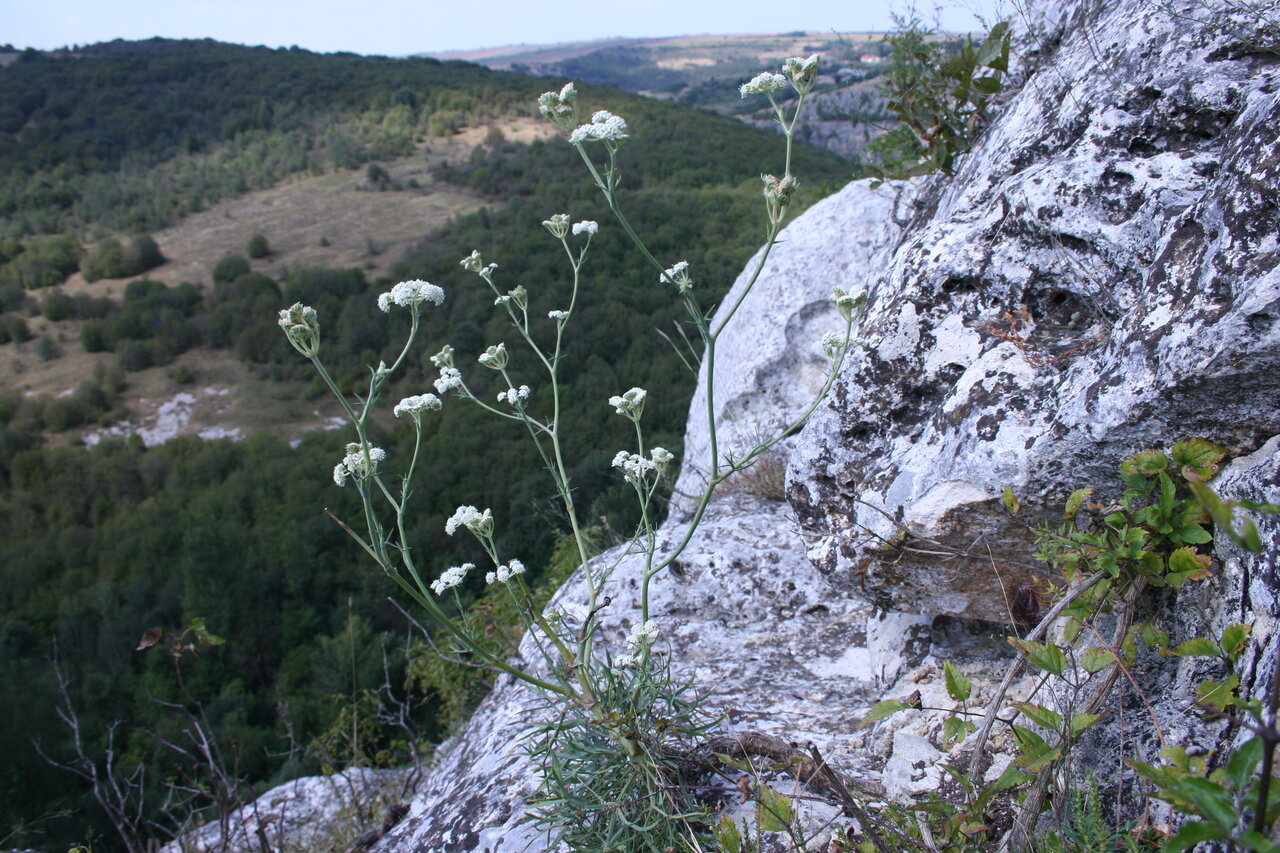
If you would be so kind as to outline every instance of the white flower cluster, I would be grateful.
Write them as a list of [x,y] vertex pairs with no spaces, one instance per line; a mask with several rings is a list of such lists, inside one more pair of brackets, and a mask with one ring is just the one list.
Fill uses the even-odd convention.
[[622,395],[610,397],[608,403],[615,408],[615,412],[635,421],[640,418],[647,393],[645,389],[637,387],[633,387]]
[[572,229],[573,235],[577,236],[585,232],[589,235],[594,235],[598,233],[598,225],[597,221],[585,220],[573,224]]
[[318,313],[311,307],[296,303],[287,309],[283,309],[278,312],[278,323],[288,338],[292,346],[307,358],[314,358],[318,353],[319,341]]
[[662,447],[656,447],[651,450],[649,458],[625,451],[619,451],[612,461],[612,466],[622,470],[627,479],[637,483],[641,481],[651,472],[660,472],[666,469],[675,456]]
[[772,72],[762,72],[747,83],[740,86],[740,96],[745,97],[754,94],[767,94],[781,89],[788,82],[783,75]]
[[514,407],[521,405],[529,398],[531,391],[530,387],[526,385],[521,385],[519,389],[513,388],[498,393],[497,398],[499,402],[505,402]]
[[569,312],[561,310],[553,310],[548,312],[548,318],[555,320],[558,322],[565,320],[570,316]]
[[433,383],[438,393],[445,394],[452,390],[464,387],[461,374],[459,370],[453,367],[440,367],[440,376]]
[[483,366],[496,370],[502,370],[507,364],[508,358],[505,343],[498,343],[487,348],[485,352],[478,357],[478,362]]
[[348,477],[353,477],[359,480],[367,478],[376,472],[378,464],[385,459],[386,454],[383,449],[372,446],[367,446],[367,456],[359,443],[348,443],[346,447],[346,453],[342,461],[336,465],[333,471],[334,482],[340,487],[344,487]]
[[505,305],[509,303],[513,303],[522,310],[527,307],[527,291],[521,284],[506,294],[498,296],[494,301],[494,305]]
[[847,347],[849,342],[843,335],[831,332],[826,332],[821,339],[821,346],[827,358],[833,362],[837,360]]
[[486,537],[492,533],[493,525],[491,510],[487,508],[482,513],[474,506],[467,505],[458,507],[455,512],[447,521],[445,527],[446,533],[451,536],[457,531],[459,527],[464,527],[479,537]]
[[576,145],[588,141],[602,141],[619,142],[628,138],[626,121],[606,110],[601,110],[593,114],[591,123],[582,125],[572,132],[569,139],[570,143]]
[[431,363],[438,368],[451,367],[454,365],[453,358],[454,350],[452,346],[445,344],[438,353],[430,357]]
[[479,273],[485,266],[483,258],[478,251],[473,249],[472,253],[460,261],[460,265],[469,271]]
[[642,662],[644,650],[651,647],[658,637],[660,630],[657,620],[649,619],[641,625],[634,625],[624,641],[628,652],[618,656],[614,660],[615,665],[619,667],[628,667],[637,665]]
[[566,131],[573,127],[576,122],[576,91],[572,82],[565,85],[559,93],[549,91],[542,94],[538,101],[541,114]]
[[862,306],[866,298],[865,290],[855,294],[837,286],[832,289],[831,300],[840,314],[846,321],[851,319],[854,312]]
[[514,577],[525,573],[525,567],[518,559],[512,559],[506,564],[497,566],[496,571],[486,574],[486,584],[492,584],[496,582],[507,583],[511,581]]
[[442,407],[441,401],[433,394],[428,393],[404,398],[393,408],[393,413],[397,418],[406,413],[417,420],[425,413],[429,411],[439,411]]
[[687,293],[692,286],[692,281],[688,272],[689,265],[687,261],[682,260],[665,270],[663,274],[659,279],[660,283],[673,283],[680,293]]
[[476,567],[471,563],[465,563],[460,566],[451,567],[444,571],[436,581],[432,582],[431,586],[434,592],[439,596],[443,595],[446,590],[459,586],[463,581],[467,573]]
[[815,54],[805,59],[797,57],[789,58],[783,63],[782,70],[784,75],[792,84],[798,93],[804,94],[811,90],[817,78],[819,55]]
[[425,302],[430,302],[436,305],[442,304],[445,297],[444,289],[422,280],[413,280],[399,283],[394,286],[391,291],[380,295],[377,302],[379,309],[388,313],[392,305],[404,307],[413,307]]
[[570,216],[566,213],[559,213],[553,215],[542,223],[552,235],[559,239],[563,239],[569,232],[570,224]]

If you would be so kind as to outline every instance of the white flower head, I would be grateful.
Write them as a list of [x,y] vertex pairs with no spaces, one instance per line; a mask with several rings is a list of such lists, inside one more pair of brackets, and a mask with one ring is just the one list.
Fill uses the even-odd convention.
[[359,443],[348,443],[346,447],[346,452],[343,459],[334,469],[333,476],[335,482],[339,487],[344,486],[348,477],[352,477],[358,480],[363,480],[373,475],[376,471],[378,466],[385,458],[386,454],[383,449],[368,445],[363,446]]
[[805,94],[811,90],[817,78],[819,55],[813,54],[806,59],[797,57],[789,58],[783,63],[782,70],[783,74],[791,83],[798,93]]
[[619,469],[623,472],[626,479],[638,484],[645,479],[646,475],[657,470],[655,462],[638,454],[623,451],[619,451],[612,461],[612,466]]
[[672,283],[680,293],[686,293],[692,288],[692,281],[688,271],[689,265],[687,261],[682,260],[665,270],[660,279],[660,283]]
[[502,583],[508,583],[518,575],[525,573],[525,568],[519,560],[513,559],[506,564],[501,564],[496,567],[496,571],[487,576],[487,581],[489,583],[496,581]]
[[609,405],[613,406],[616,412],[634,421],[638,421],[641,415],[647,393],[643,388],[633,387],[622,395],[609,398]]
[[416,421],[420,421],[422,415],[427,412],[441,410],[442,406],[440,399],[433,394],[428,393],[404,398],[393,408],[393,413],[397,418],[404,414],[408,414]]
[[483,366],[496,370],[501,370],[507,365],[508,359],[505,343],[499,343],[486,348],[488,349],[477,358],[478,362]]
[[785,86],[787,80],[783,75],[772,72],[762,72],[748,82],[740,86],[740,94],[743,98],[753,94],[768,94],[778,90]]
[[485,267],[483,258],[478,251],[473,249],[472,253],[460,261],[460,265],[469,271],[478,273]]
[[572,225],[572,233],[576,236],[585,232],[589,235],[594,235],[598,233],[598,222],[589,220],[583,220]]
[[454,350],[452,346],[445,344],[438,353],[430,357],[431,363],[438,368],[451,367],[454,365],[453,358]]
[[529,397],[531,393],[531,388],[527,385],[521,385],[519,389],[513,388],[509,388],[505,391],[499,392],[497,398],[499,402],[505,402],[514,407],[522,407]]
[[653,447],[650,452],[650,458],[658,472],[665,471],[675,457],[671,452],[661,447]]
[[866,291],[861,291],[856,294],[836,285],[832,291],[831,300],[843,318],[848,322],[857,310],[865,303]]
[[431,586],[434,592],[439,596],[443,595],[446,590],[459,586],[463,581],[467,573],[476,567],[471,563],[465,563],[460,566],[451,567],[444,571],[436,581],[432,582]]
[[577,145],[589,141],[602,141],[615,144],[628,138],[628,128],[624,119],[605,110],[601,110],[593,114],[591,123],[582,125],[575,129],[570,136],[569,140],[571,144]]
[[528,298],[526,289],[521,285],[517,285],[514,289],[510,290],[507,295],[514,304],[522,310],[527,309]]
[[493,520],[491,510],[487,508],[481,513],[475,506],[466,505],[458,507],[455,512],[447,521],[445,527],[446,533],[451,536],[457,531],[459,527],[464,527],[478,537],[486,538],[492,534],[493,526]]
[[643,662],[645,650],[650,649],[659,636],[660,627],[657,621],[650,619],[642,624],[634,625],[624,641],[628,653],[620,654],[614,658],[614,665],[618,667],[631,667],[639,665]]
[[278,312],[278,323],[286,335],[291,345],[305,357],[314,358],[318,353],[319,341],[318,313],[311,307],[296,303],[287,309],[283,309]]
[[558,239],[562,239],[569,233],[570,223],[570,216],[566,213],[553,214],[549,219],[542,222],[549,232]]
[[446,394],[451,390],[464,388],[461,374],[459,370],[453,367],[441,367],[439,378],[434,381],[434,386],[439,394]]
[[576,90],[571,82],[563,87],[559,93],[550,91],[544,93],[538,98],[539,112],[563,130],[571,130],[577,122]]
[[779,178],[771,174],[761,174],[763,185],[763,195],[769,202],[787,204],[799,185],[797,179],[793,176],[789,175]]
[[568,319],[570,315],[569,312],[562,310],[553,310],[548,312],[548,318],[552,319],[560,323]]
[[384,312],[389,312],[391,305],[415,308],[425,302],[430,302],[438,306],[443,303],[445,296],[443,289],[420,279],[398,283],[390,291],[382,294],[378,298],[378,307]]

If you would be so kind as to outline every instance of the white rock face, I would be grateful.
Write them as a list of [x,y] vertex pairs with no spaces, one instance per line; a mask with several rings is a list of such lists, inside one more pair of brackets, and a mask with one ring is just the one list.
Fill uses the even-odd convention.
[[1026,557],[1034,550],[1024,522],[1005,513],[998,497],[1011,486],[1032,517],[1056,509],[1072,489],[1086,485],[1115,490],[1115,465],[1132,451],[1198,434],[1246,453],[1280,429],[1280,272],[1278,268],[1280,71],[1274,61],[1211,26],[1197,3],[1177,18],[1153,3],[1129,1],[1068,7],[1059,47],[1049,50],[953,179],[937,178],[921,189],[913,221],[884,252],[859,334],[870,346],[850,360],[829,403],[813,415],[793,453],[788,495],[804,526],[814,560],[836,583],[889,609],[1008,621],[1008,600],[1036,576]]

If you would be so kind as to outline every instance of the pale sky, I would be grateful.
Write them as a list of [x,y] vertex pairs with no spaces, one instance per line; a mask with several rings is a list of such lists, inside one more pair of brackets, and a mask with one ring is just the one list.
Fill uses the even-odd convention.
[[[46,49],[125,38],[210,38],[233,43],[277,47],[298,46],[320,52],[346,51],[393,56],[520,44],[540,44],[617,36],[638,37],[793,31],[844,32],[892,29],[891,13],[908,11],[911,0],[787,0],[579,0],[575,2],[525,2],[517,0],[285,0],[252,3],[235,0],[0,0],[0,44]],[[943,0],[937,19],[943,30],[970,31],[979,27],[974,11],[989,19],[1000,0]],[[915,4],[926,20],[934,20],[935,2],[919,0]]]

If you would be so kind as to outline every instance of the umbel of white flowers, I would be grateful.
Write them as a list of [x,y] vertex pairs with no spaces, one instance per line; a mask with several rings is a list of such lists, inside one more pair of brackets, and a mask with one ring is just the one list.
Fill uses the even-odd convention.
[[644,388],[634,387],[621,395],[610,397],[608,403],[615,408],[616,413],[624,416],[633,421],[638,422],[642,413],[647,392]]
[[368,445],[363,446],[358,443],[348,443],[346,447],[346,453],[342,461],[334,468],[333,477],[336,484],[340,487],[344,486],[348,477],[352,477],[359,481],[367,478],[375,473],[379,463],[385,459],[386,454],[383,449]]

